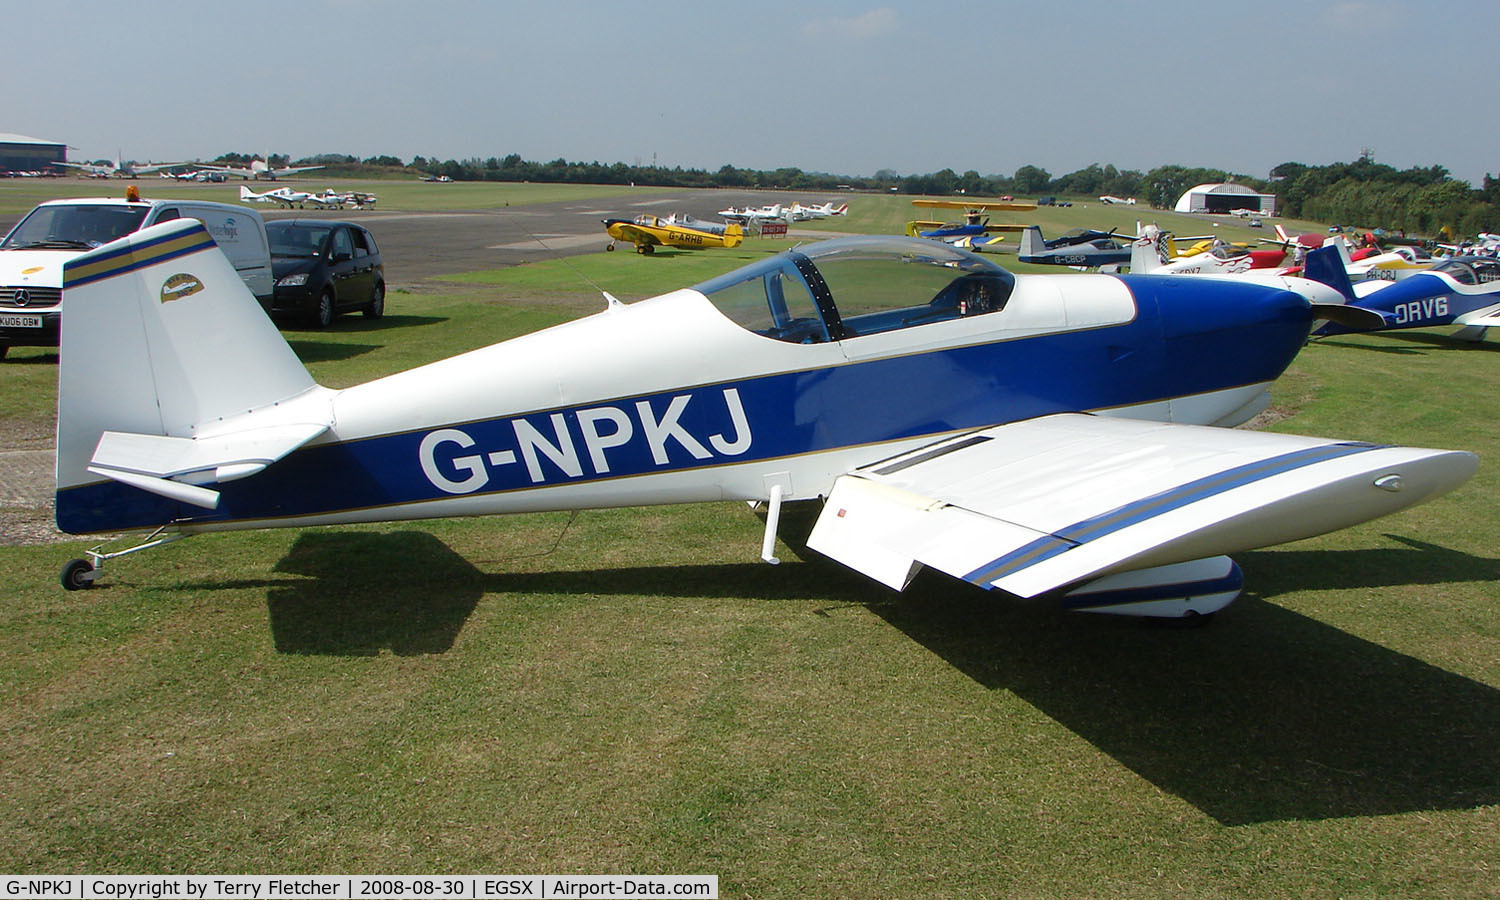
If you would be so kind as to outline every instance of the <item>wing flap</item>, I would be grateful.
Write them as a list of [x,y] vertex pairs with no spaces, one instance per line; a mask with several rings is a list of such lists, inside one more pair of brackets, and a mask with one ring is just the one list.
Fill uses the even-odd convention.
[[1472,454],[1335,441],[1297,436],[1069,414],[1000,426],[946,440],[839,477],[808,545],[899,590],[925,564],[977,584],[1029,596],[1107,573],[1180,562],[1304,538],[1385,515],[1447,490],[1469,477],[1477,463]]
[[924,564],[963,578],[968,563],[1001,547],[1019,547],[1047,536],[1043,533],[959,508],[869,479],[847,476],[837,479],[807,545],[896,590],[903,590]]

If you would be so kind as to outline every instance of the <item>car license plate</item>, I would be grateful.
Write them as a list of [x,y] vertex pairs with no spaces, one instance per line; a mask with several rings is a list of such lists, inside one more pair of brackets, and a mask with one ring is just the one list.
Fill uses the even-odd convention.
[[42,317],[38,315],[0,315],[0,327],[38,328],[42,327]]

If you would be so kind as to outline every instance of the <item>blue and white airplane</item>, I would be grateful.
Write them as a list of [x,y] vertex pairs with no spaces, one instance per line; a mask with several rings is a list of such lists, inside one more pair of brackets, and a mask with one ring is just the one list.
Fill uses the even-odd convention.
[[1339,255],[1327,249],[1309,253],[1305,268],[1305,276],[1336,289],[1349,304],[1378,314],[1382,321],[1365,326],[1349,323],[1326,322],[1314,332],[1316,337],[1357,332],[1438,327],[1448,325],[1463,326],[1455,336],[1465,340],[1482,341],[1489,327],[1500,326],[1500,259],[1485,257],[1453,257],[1394,281],[1376,280],[1353,284]]
[[89,587],[105,560],[200,532],[735,499],[769,504],[761,555],[770,562],[783,501],[826,500],[808,545],[892,588],[904,588],[923,567],[1024,597],[1053,593],[1068,607],[1166,618],[1210,614],[1235,599],[1242,579],[1227,553],[1312,536],[1396,511],[1451,489],[1475,471],[1474,455],[1211,427],[1241,424],[1267,405],[1267,389],[1304,345],[1316,313],[1294,278],[1272,285],[1152,276],[1016,275],[957,247],[902,237],[846,238],[798,248],[691,287],[625,306],[611,297],[601,313],[347,389],[318,386],[197,221],[181,220],[146,229],[67,263],[60,372],[56,510],[59,527],[75,534],[157,529],[138,546],[70,562],[61,579],[68,588]]

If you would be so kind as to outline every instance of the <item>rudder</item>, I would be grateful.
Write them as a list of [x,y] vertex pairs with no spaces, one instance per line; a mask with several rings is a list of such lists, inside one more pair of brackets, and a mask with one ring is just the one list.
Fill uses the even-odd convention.
[[222,427],[226,419],[238,419],[316,388],[316,384],[200,222],[184,218],[140,231],[68,262],[63,269],[64,309],[61,328],[56,467],[59,527],[68,532],[106,530],[110,524],[93,515],[85,521],[71,515],[63,494],[72,488],[99,482],[99,472],[88,471],[105,432],[191,441]]

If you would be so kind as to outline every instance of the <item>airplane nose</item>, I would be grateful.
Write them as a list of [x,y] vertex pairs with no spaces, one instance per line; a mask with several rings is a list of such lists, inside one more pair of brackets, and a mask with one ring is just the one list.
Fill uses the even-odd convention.
[[1306,297],[1278,286],[1187,275],[1183,276],[1157,276],[1168,283],[1151,286],[1163,327],[1163,336],[1168,340],[1220,332],[1301,331],[1298,342],[1304,339],[1312,321],[1312,306]]
[[1191,275],[1172,276],[1125,276],[1143,311],[1154,307],[1158,316],[1168,365],[1181,374],[1215,380],[1227,379],[1243,384],[1272,380],[1282,372],[1305,343],[1313,322],[1310,300],[1293,291],[1267,285]]

